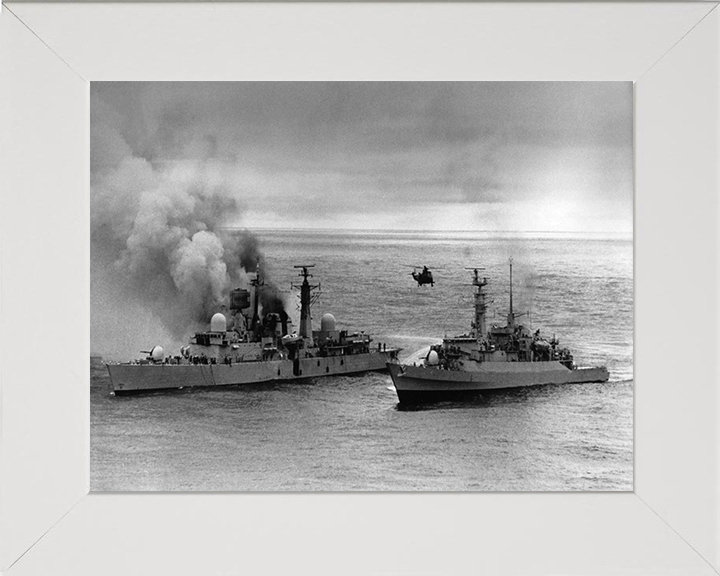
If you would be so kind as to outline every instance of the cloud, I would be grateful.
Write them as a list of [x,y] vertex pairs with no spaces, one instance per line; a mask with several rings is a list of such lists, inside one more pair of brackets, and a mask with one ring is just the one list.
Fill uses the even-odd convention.
[[[191,165],[199,159],[212,159],[212,168],[205,171],[234,193],[246,209],[239,212],[235,225],[264,227],[294,220],[300,227],[354,213],[376,214],[381,222],[384,210],[397,211],[412,205],[414,212],[437,211],[437,202],[475,207],[489,218],[471,225],[493,229],[509,227],[517,218],[504,218],[502,209],[484,210],[483,206],[504,206],[509,215],[518,207],[551,200],[571,188],[579,208],[564,220],[553,220],[552,227],[585,230],[599,204],[632,207],[632,83],[467,83],[246,82],[242,83],[101,83],[95,91],[122,121],[121,134],[139,165],[127,168],[143,171],[143,159],[155,171],[162,167]],[[632,221],[623,213],[617,222]]]

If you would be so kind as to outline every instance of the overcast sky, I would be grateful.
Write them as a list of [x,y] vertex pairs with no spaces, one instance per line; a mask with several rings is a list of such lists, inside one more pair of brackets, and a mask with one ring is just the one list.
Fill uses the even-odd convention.
[[[620,83],[331,83],[92,83],[91,91],[92,132],[91,141],[93,181],[115,171],[122,160],[127,178],[137,178],[128,188],[139,194],[162,179],[187,178],[200,169],[206,186],[222,186],[238,199],[239,210],[230,215],[229,225],[253,227],[338,228],[412,230],[495,230],[632,232],[632,83]],[[127,172],[128,156],[154,175]]]

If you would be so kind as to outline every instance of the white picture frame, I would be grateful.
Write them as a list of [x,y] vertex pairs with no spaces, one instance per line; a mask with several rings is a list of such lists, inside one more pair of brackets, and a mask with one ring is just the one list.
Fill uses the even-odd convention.
[[[710,575],[720,573],[720,391],[718,387],[718,197],[720,145],[720,13],[717,2],[604,3],[311,4],[229,3],[133,4],[7,2],[0,13],[0,313],[0,571],[15,576],[46,574],[351,574],[376,575],[517,574]],[[89,494],[89,80],[186,80],[630,80],[635,82],[636,201],[635,208],[635,460],[633,493],[299,494]]]

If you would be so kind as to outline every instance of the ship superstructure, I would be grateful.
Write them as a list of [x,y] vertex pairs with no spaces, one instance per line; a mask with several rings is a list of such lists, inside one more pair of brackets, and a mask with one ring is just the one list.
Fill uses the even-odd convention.
[[300,326],[298,332],[292,332],[292,323],[283,306],[262,306],[262,296],[265,285],[259,263],[257,271],[250,284],[251,290],[237,288],[230,293],[229,309],[212,315],[209,330],[196,333],[188,346],[182,347],[178,355],[167,357],[160,346],[152,348],[145,359],[133,362],[107,365],[114,393],[122,393],[183,387],[249,384],[300,379],[386,369],[386,363],[396,360],[398,350],[381,344],[373,347],[370,335],[337,329],[335,317],[330,313],[322,316],[319,330],[313,330],[311,310],[319,286],[309,284],[311,265],[296,266],[303,282],[293,286],[300,289]]
[[484,290],[488,279],[480,276],[480,268],[472,268],[472,284],[476,289],[474,296],[474,315],[469,333],[454,337],[445,337],[442,343],[431,347],[424,356],[410,363],[388,365],[400,402],[422,402],[475,394],[485,391],[539,385],[607,381],[610,375],[605,367],[580,368],[576,366],[571,351],[561,346],[555,336],[549,339],[542,336],[539,330],[533,331],[515,320],[527,313],[516,313],[513,309],[512,282],[512,260],[510,260],[510,303],[506,324],[487,327],[487,296]]

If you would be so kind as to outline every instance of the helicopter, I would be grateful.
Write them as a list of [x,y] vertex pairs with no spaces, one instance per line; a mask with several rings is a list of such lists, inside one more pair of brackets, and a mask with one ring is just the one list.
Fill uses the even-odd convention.
[[432,273],[427,266],[423,266],[421,271],[419,273],[417,270],[420,266],[412,266],[415,270],[411,274],[413,278],[418,284],[420,286],[425,284],[429,284],[434,287],[434,279]]

